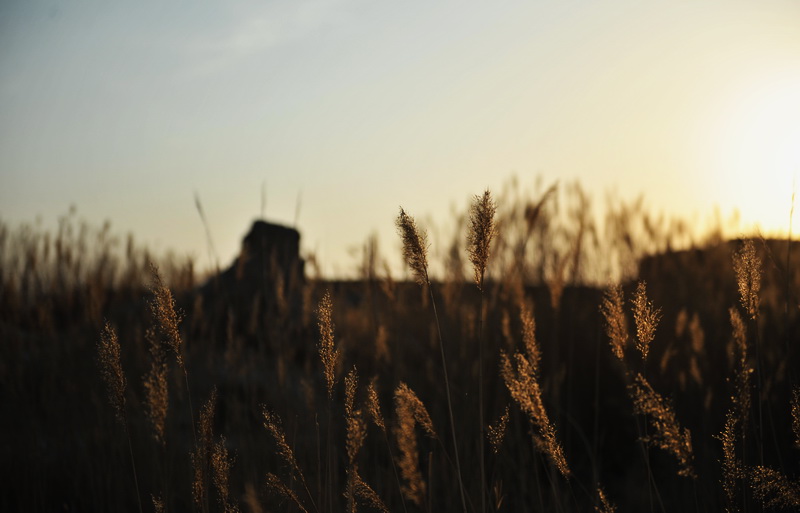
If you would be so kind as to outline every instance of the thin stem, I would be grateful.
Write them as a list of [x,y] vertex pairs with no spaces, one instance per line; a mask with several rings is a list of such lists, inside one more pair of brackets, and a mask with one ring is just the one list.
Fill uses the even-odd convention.
[[131,462],[132,469],[136,488],[138,505],[140,513],[143,513],[143,511],[139,486],[134,456],[132,448],[131,438],[128,427],[127,423],[127,419],[125,419],[124,429],[126,434]]
[[443,371],[451,430],[453,441],[459,486],[463,510],[466,513],[467,509],[466,501],[459,458],[457,441],[451,397],[444,345],[441,330],[439,318],[433,293],[430,280],[427,273],[427,269],[425,269],[425,281],[427,284],[437,328]]
[[479,442],[478,447],[480,459],[481,495],[481,511],[485,513],[486,509],[486,477],[485,470],[484,431],[485,427],[484,414],[484,378],[483,369],[484,365],[483,334],[485,300],[484,299],[484,281],[482,273],[480,283],[480,293],[481,291],[480,303],[478,341],[479,351]]

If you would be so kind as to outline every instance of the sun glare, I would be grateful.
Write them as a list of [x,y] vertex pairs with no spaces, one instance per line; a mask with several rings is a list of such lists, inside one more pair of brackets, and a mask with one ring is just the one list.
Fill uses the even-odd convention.
[[756,230],[766,235],[785,237],[789,229],[792,196],[800,170],[800,75],[752,85],[732,98],[726,108],[727,114],[723,116],[714,156],[715,166],[714,186],[719,188],[712,193],[724,211],[738,210],[741,222],[740,228],[744,231]]

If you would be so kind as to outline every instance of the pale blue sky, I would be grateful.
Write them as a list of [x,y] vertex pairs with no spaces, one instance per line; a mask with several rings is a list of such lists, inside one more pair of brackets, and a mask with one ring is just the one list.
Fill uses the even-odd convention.
[[415,215],[445,221],[453,204],[461,206],[486,187],[499,191],[513,173],[527,186],[540,176],[546,181],[579,179],[601,201],[608,190],[629,199],[643,192],[654,210],[705,217],[718,205],[725,214],[739,207],[744,223],[760,222],[764,230],[781,230],[787,225],[793,176],[800,167],[800,2],[597,2],[379,2],[334,0],[278,2],[3,2],[0,6],[0,217],[14,223],[40,218],[51,224],[74,203],[81,217],[134,233],[138,239],[159,248],[195,255],[202,267],[208,264],[204,231],[194,206],[194,192],[200,194],[223,265],[230,261],[251,221],[260,214],[261,185],[267,183],[267,219],[292,224],[299,192],[303,191],[299,222],[304,247],[318,251],[325,271],[346,273],[356,265],[348,250],[376,231],[385,251],[395,252],[394,220],[399,204]]

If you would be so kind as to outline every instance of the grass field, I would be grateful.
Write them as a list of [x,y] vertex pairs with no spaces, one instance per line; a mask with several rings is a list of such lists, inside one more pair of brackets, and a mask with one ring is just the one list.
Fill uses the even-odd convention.
[[286,280],[265,261],[266,275],[245,298],[198,274],[191,261],[151,254],[133,241],[65,216],[54,234],[29,226],[0,226],[0,415],[2,425],[3,511],[541,511],[753,511],[800,508],[800,315],[798,297],[800,247],[784,239],[724,240],[717,230],[697,237],[682,223],[652,217],[643,201],[612,204],[603,220],[589,216],[590,195],[576,186],[543,190],[535,197],[477,195],[446,241],[428,239],[413,214],[400,210],[394,247],[401,243],[408,274],[393,276],[374,238],[365,243],[358,279],[329,281],[314,271],[313,255],[306,255],[306,279]]

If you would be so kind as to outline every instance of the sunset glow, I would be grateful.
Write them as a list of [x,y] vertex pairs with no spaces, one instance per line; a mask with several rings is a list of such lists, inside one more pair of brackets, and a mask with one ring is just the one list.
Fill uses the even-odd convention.
[[194,207],[194,193],[202,199],[221,261],[232,260],[247,225],[261,213],[261,189],[266,188],[266,217],[282,223],[299,225],[305,250],[319,252],[329,273],[350,273],[356,264],[351,253],[373,232],[387,245],[395,245],[392,221],[399,203],[435,221],[485,187],[499,190],[515,175],[522,184],[580,181],[593,194],[598,210],[608,193],[627,200],[643,195],[650,210],[697,221],[740,212],[740,231],[758,225],[763,233],[787,233],[792,185],[797,170],[800,126],[800,8],[796,3],[568,2],[439,5],[415,3],[375,4],[341,0],[217,7],[57,4],[52,9],[25,3],[0,6],[0,104],[4,105],[0,128],[0,215],[13,222],[43,221],[52,224],[74,204],[83,218],[104,220],[152,245],[195,256],[202,268],[208,265],[205,231]]

